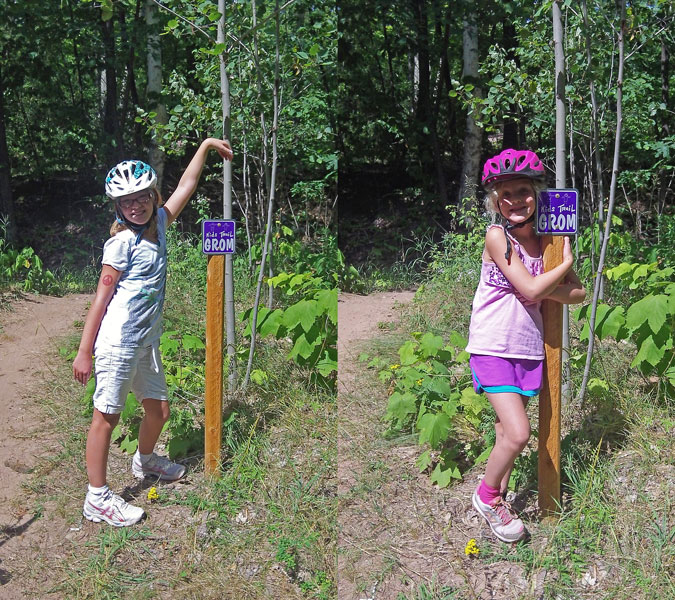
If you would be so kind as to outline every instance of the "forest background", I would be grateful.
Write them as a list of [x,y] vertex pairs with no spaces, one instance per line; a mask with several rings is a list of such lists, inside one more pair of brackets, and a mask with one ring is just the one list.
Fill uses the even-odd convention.
[[[197,192],[168,236],[169,266],[161,348],[173,411],[159,450],[190,465],[190,475],[180,486],[137,486],[127,475],[128,454],[135,452],[141,408],[132,394],[114,434],[109,482],[130,501],[145,506],[150,518],[133,531],[89,527],[81,518],[82,491],[87,488],[82,449],[91,415],[92,380],[84,391],[72,381],[71,365],[83,322],[76,315],[64,317],[75,327],[72,337],[58,341],[57,363],[35,394],[44,448],[56,447],[26,471],[25,492],[11,508],[15,519],[2,524],[2,593],[40,597],[149,597],[169,593],[179,597],[220,597],[223,589],[234,598],[269,597],[270,589],[284,597],[327,597],[335,588],[335,402],[337,313],[337,206],[336,103],[337,17],[335,4],[298,0],[282,3],[129,0],[0,2],[0,301],[4,310],[34,293],[58,295],[96,290],[102,249],[115,213],[102,188],[107,171],[122,159],[137,158],[150,163],[158,173],[163,197],[167,199],[199,143],[206,137],[230,137],[235,156],[232,166],[232,217],[237,223],[237,250],[233,259],[237,381],[230,381],[232,363],[227,361],[220,480],[203,477],[206,258],[201,251],[201,220],[223,218],[227,171],[218,156],[209,156]],[[256,349],[251,353],[251,317],[262,276]],[[137,559],[150,551],[155,567]]]
[[[383,507],[367,514],[380,525],[368,530],[365,516],[342,553],[341,585],[389,590],[395,577],[377,572],[356,544],[417,582],[405,598],[489,597],[515,570],[523,579],[505,586],[511,598],[647,598],[674,595],[675,585],[667,570],[675,555],[664,548],[675,539],[675,524],[668,514],[675,471],[673,446],[675,381],[673,357],[675,318],[673,180],[675,176],[671,58],[674,46],[672,5],[666,2],[410,2],[341,2],[339,36],[339,246],[367,290],[416,289],[414,302],[406,309],[403,335],[384,322],[377,340],[361,351],[362,366],[372,376],[366,394],[349,397],[355,414],[340,412],[345,428],[354,437],[366,415],[378,388],[385,399],[379,423],[368,421],[378,434],[361,440],[363,474],[343,498],[346,524],[373,505]],[[477,283],[486,224],[479,184],[483,161],[508,147],[535,150],[547,169],[549,185],[579,189],[579,234],[574,238],[575,266],[589,292],[585,304],[571,313],[563,379],[560,519],[549,525],[537,516],[537,439],[517,461],[511,481],[512,499],[533,534],[532,547],[508,550],[467,525],[473,517],[462,508],[494,443],[494,417],[486,400],[474,394],[464,352],[472,297]],[[461,508],[440,514],[429,508],[427,541],[418,527],[401,525],[382,537],[381,529],[406,519],[405,506],[438,502]],[[392,483],[414,475],[390,456],[408,456],[411,440],[417,444],[415,466],[438,490],[433,497],[422,484],[409,486],[407,502],[400,499],[403,486]],[[564,72],[555,76],[553,5],[561,14]],[[439,565],[423,582],[414,577],[413,553]],[[445,554],[431,550],[438,534],[456,569],[443,567]],[[556,122],[556,100],[563,101],[566,119]],[[539,429],[537,408],[529,407],[533,432]],[[564,146],[555,140],[557,124],[563,124]],[[374,480],[389,492],[373,497]],[[372,493],[362,501],[357,490],[368,487]],[[339,463],[359,458],[341,453]]]
[[[210,584],[260,598],[280,565],[292,595],[331,598],[337,587],[336,550],[335,316],[333,296],[337,289],[365,291],[422,285],[412,331],[424,330],[401,349],[416,373],[466,319],[484,227],[478,185],[481,162],[505,147],[530,147],[542,157],[552,179],[555,151],[555,124],[551,2],[381,1],[320,3],[298,0],[281,4],[235,2],[227,5],[225,45],[215,39],[220,16],[215,2],[126,0],[39,2],[0,4],[0,208],[4,219],[0,250],[3,303],[22,291],[57,293],[93,289],[111,215],[100,184],[110,166],[132,154],[157,166],[166,198],[199,140],[223,132],[218,57],[225,56],[231,89],[235,217],[246,240],[237,257],[238,360],[243,364],[248,349],[246,320],[253,305],[268,204],[274,191],[272,277],[279,291],[261,314],[259,332],[267,341],[256,355],[249,398],[236,401],[226,423],[227,476],[219,485],[200,481],[186,495],[167,490],[163,507],[182,506],[190,515],[190,533],[202,532],[199,562],[189,550],[195,536],[176,537],[176,567],[166,579],[170,589],[206,596]],[[634,439],[647,439],[645,466],[673,466],[666,456],[672,421],[673,250],[675,243],[672,182],[675,172],[672,96],[673,7],[662,1],[627,3],[624,24],[614,3],[561,1],[565,30],[568,186],[579,188],[581,233],[576,240],[577,268],[591,290],[604,234],[617,126],[619,34],[626,44],[620,160],[607,266],[611,272],[595,332],[621,360],[595,363],[590,395],[578,413],[599,426],[581,444],[577,430],[566,432],[578,447],[578,462],[571,461],[583,499],[603,481],[589,467],[601,440],[607,464]],[[193,455],[203,442],[198,398],[202,392],[204,259],[196,247],[200,218],[221,216],[222,180],[216,158],[206,167],[199,193],[182,216],[173,246],[164,356],[176,390],[186,390],[168,435],[176,456]],[[396,429],[417,434],[425,450],[421,464],[443,486],[472,466],[489,445],[487,412],[477,407],[459,454],[452,444],[456,432],[437,403],[439,372],[430,371],[422,377],[424,393],[407,396],[405,377],[386,381],[399,394],[383,416]],[[145,594],[158,574],[132,567],[144,537],[90,533],[102,551],[90,562],[82,550],[71,548],[48,592],[86,595]],[[68,424],[72,450],[60,470],[47,472],[33,487],[40,503],[46,494],[77,498],[82,480],[81,422]],[[674,554],[667,552],[673,517],[659,513],[641,529],[657,537],[660,561],[645,566],[632,555],[628,574],[646,589]],[[279,68],[278,178],[271,188],[274,81]],[[574,382],[585,359],[583,312],[571,350]],[[135,416],[131,410],[117,439],[120,452],[133,449]],[[562,574],[584,568],[598,547],[597,540],[581,553],[587,562],[555,565]],[[69,400],[87,416],[88,399],[73,387]],[[635,551],[648,542],[647,533],[627,540]],[[415,419],[423,407],[434,436]],[[516,471],[525,487],[529,474],[525,465]],[[78,341],[64,344],[64,364]],[[79,510],[64,500],[66,520]],[[466,380],[452,381],[452,392],[461,392]],[[233,569],[215,569],[227,556]],[[431,302],[445,296],[455,308]],[[616,401],[620,389],[638,391]],[[604,517],[589,540],[611,521]],[[275,61],[277,21],[280,53]]]

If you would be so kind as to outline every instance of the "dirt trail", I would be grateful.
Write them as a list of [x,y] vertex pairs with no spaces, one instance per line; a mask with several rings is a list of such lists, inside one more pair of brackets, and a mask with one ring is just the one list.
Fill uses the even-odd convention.
[[78,294],[64,297],[28,296],[12,305],[10,310],[0,312],[0,528],[0,598],[22,598],[20,583],[12,580],[11,560],[19,545],[24,546],[39,543],[42,538],[37,536],[38,527],[31,527],[37,517],[28,512],[30,503],[22,486],[30,481],[32,471],[44,457],[54,454],[59,445],[59,440],[44,431],[51,429],[44,426],[45,407],[40,404],[40,388],[49,380],[53,362],[58,355],[58,339],[75,332],[74,323],[85,319],[87,305],[93,296]]
[[357,296],[343,293],[339,298],[338,479],[339,507],[338,600],[396,600],[400,598],[445,597],[453,591],[461,598],[480,600],[526,597],[540,598],[544,574],[526,574],[521,566],[502,559],[489,563],[471,560],[463,550],[472,537],[482,549],[495,542],[488,529],[471,506],[470,497],[480,477],[481,469],[467,473],[463,480],[441,490],[430,483],[429,475],[418,471],[415,462],[421,451],[413,435],[392,439],[385,434],[387,427],[382,418],[386,410],[387,390],[357,357],[362,352],[394,357],[402,338],[396,329],[400,314],[396,307],[411,301],[413,293],[404,292]]

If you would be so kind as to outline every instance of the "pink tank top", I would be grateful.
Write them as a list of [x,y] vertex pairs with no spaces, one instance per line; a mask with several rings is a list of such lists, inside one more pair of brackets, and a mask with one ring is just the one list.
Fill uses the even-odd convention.
[[[541,302],[531,303],[520,295],[495,263],[483,261],[480,280],[473,300],[468,343],[466,351],[472,354],[490,355],[511,358],[544,359],[543,332],[543,321],[541,311]],[[529,273],[534,276],[543,273],[543,260],[541,256],[534,258],[530,257],[515,239],[509,235],[515,252],[519,256]],[[502,227],[498,224],[491,227]]]

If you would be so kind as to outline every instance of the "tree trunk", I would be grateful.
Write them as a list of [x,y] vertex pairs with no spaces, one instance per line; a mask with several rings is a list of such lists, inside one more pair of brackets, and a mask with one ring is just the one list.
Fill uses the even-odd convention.
[[[602,164],[602,159],[599,136],[598,113],[598,109],[593,72],[592,69],[591,40],[586,0],[582,0],[582,10],[585,29],[585,37],[588,68],[591,75],[589,79],[590,81],[589,88],[591,100],[591,115],[593,150],[595,157],[595,165],[597,185],[597,194],[599,243],[602,245],[603,241],[602,235],[604,218],[604,190]],[[601,276],[599,294],[601,300],[604,296],[604,277]],[[592,240],[591,257],[591,261],[592,267],[594,262],[594,240]],[[591,208],[591,217],[594,211]],[[591,219],[591,225],[593,225],[592,217]]]
[[[508,21],[503,22],[503,46],[506,50],[507,58],[514,61],[517,65],[518,61],[515,50],[518,44],[515,25]],[[512,117],[507,117],[504,122],[503,139],[503,148],[519,148],[520,146],[518,122]],[[516,107],[512,105],[509,112],[514,113]]]
[[[556,180],[555,184],[557,188],[565,188],[567,180],[566,167],[566,109],[565,90],[566,78],[564,48],[564,33],[560,22],[560,30],[557,36],[554,32],[555,46],[555,65],[556,81],[555,85],[556,97],[556,132],[555,136],[556,156]],[[565,304],[562,308],[562,341],[561,368],[563,373],[568,371],[569,365],[569,308]],[[569,379],[563,377],[561,387],[561,401],[566,404],[570,397]]]
[[[666,35],[664,32],[661,37],[661,90],[662,102],[665,108],[662,112],[661,129],[661,139],[667,139],[670,135],[670,131],[668,115],[670,114],[669,81],[670,74],[669,63],[670,53],[668,48]],[[658,216],[660,216],[665,208],[667,194],[669,190],[668,179],[665,169],[662,169],[659,176]]]
[[260,268],[252,314],[251,337],[251,343],[246,373],[242,387],[245,390],[249,382],[255,348],[257,324],[257,317],[262,285],[265,273],[265,265],[267,257],[267,250],[270,244],[273,221],[273,212],[275,200],[276,175],[277,171],[277,136],[279,113],[279,89],[280,85],[279,72],[280,57],[279,52],[279,2],[276,0],[275,13],[276,22],[275,35],[276,48],[275,59],[275,70],[273,92],[273,114],[272,137],[272,160],[266,230]]
[[596,317],[603,269],[611,225],[612,217],[615,201],[617,181],[619,170],[620,147],[622,126],[622,93],[624,66],[624,38],[626,31],[626,9],[625,0],[620,0],[620,29],[618,37],[619,58],[616,97],[616,116],[617,120],[616,127],[614,153],[607,216],[605,224],[605,230],[594,285],[594,291],[589,320],[589,337],[585,367],[578,398],[582,400],[585,392],[590,374],[590,368],[594,346]]
[[[226,342],[228,362],[228,388],[230,392],[235,391],[237,382],[235,319],[233,270],[233,254],[225,254],[225,304]],[[224,51],[219,54],[220,86],[222,105],[222,128],[223,138],[229,141],[231,134],[231,104],[229,80],[226,68],[227,62],[227,56]],[[223,215],[226,220],[232,219],[232,161],[223,160]],[[225,0],[218,0],[218,10],[220,14],[217,37],[217,44],[225,44]]]
[[[162,99],[162,56],[160,32],[158,22],[158,11],[157,6],[153,0],[146,0],[145,7],[145,17],[147,28],[147,84],[146,93],[148,110],[157,113],[155,121],[160,124],[166,124],[167,120],[166,107]],[[155,136],[153,134],[149,150],[149,160],[158,175],[158,186],[161,190],[166,159],[165,154],[158,146]]]
[[119,124],[119,117],[117,107],[118,92],[115,59],[114,19],[109,19],[105,21],[101,20],[102,35],[104,50],[104,61],[105,67],[103,78],[105,94],[104,103],[103,126],[104,132],[112,141],[106,149],[109,162],[114,163],[118,162],[124,154],[122,133]]
[[5,241],[9,244],[15,244],[17,237],[13,197],[11,187],[11,176],[9,155],[7,143],[5,123],[4,100],[4,85],[0,61],[0,218],[5,222],[4,233]]
[[[476,190],[480,167],[482,129],[478,127],[472,114],[467,114],[464,141],[464,149],[458,201],[460,207],[465,198],[472,198],[476,196]],[[478,98],[483,94],[478,86],[478,33],[475,11],[470,11],[464,20],[463,27],[463,83],[470,83],[475,85],[473,92]]]

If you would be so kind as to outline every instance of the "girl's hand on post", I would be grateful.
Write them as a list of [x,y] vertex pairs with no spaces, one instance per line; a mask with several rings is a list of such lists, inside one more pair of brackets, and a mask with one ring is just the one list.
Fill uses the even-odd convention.
[[570,240],[568,236],[564,236],[563,255],[563,263],[567,263],[570,267],[573,265],[574,259],[573,253],[572,253]]
[[233,156],[233,152],[230,144],[228,141],[215,138],[208,138],[209,148],[215,149],[222,158],[226,160],[232,160]]

